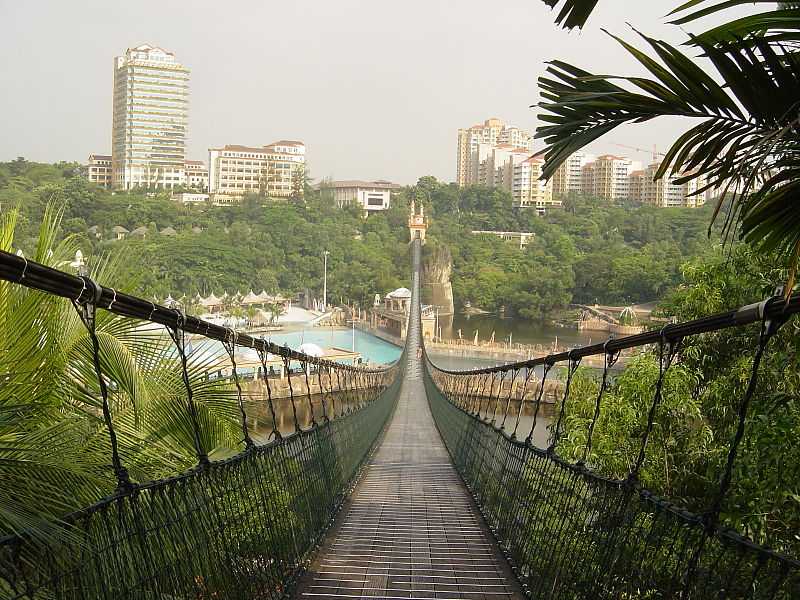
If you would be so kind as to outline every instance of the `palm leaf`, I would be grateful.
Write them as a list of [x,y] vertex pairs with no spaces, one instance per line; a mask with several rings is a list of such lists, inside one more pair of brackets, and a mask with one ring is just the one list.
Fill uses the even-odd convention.
[[570,29],[577,27],[583,27],[598,3],[599,0],[544,0],[542,1],[552,9],[562,3],[562,5],[556,18],[556,23]]

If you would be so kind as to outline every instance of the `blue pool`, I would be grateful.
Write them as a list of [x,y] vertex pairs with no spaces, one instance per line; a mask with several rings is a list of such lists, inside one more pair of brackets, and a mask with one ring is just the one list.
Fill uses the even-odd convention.
[[[302,343],[312,343],[324,348],[338,347],[347,350],[353,350],[353,331],[348,329],[312,328],[307,330],[290,332],[283,332],[266,335],[267,339],[279,345],[287,344],[290,348],[297,349]],[[360,353],[365,360],[372,364],[387,364],[395,361],[401,356],[401,349],[396,346],[367,333],[355,330],[355,352]]]

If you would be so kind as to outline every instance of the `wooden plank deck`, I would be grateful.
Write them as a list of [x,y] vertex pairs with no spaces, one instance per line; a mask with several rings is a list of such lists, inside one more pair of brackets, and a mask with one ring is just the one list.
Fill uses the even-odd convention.
[[403,382],[396,411],[380,446],[366,467],[365,473],[297,588],[296,597],[309,600],[326,599],[372,598],[390,600],[437,599],[504,600],[522,598],[518,584],[455,469],[436,429],[429,409],[421,375],[422,364],[415,354],[420,333],[412,317],[408,338],[409,348]]

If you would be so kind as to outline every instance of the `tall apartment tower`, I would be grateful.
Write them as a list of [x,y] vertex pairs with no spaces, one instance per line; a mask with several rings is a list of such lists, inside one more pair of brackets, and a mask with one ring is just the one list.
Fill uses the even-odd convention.
[[586,195],[609,201],[615,201],[629,199],[629,176],[633,169],[633,162],[626,158],[609,155],[602,155],[593,162],[587,163],[582,169],[582,192]]
[[704,205],[708,197],[708,193],[697,194],[697,190],[706,185],[706,179],[702,177],[679,185],[674,182],[676,178],[667,174],[659,180],[654,180],[661,163],[657,162],[650,165],[645,169],[631,173],[629,177],[629,199],[660,208],[681,207],[694,208]]
[[579,152],[575,152],[567,158],[555,172],[552,178],[552,190],[553,198],[563,200],[569,197],[570,193],[581,193],[583,190],[582,171],[583,167],[595,160],[595,156]]
[[495,147],[522,149],[532,153],[533,145],[533,136],[528,132],[517,127],[507,126],[501,119],[491,118],[482,123],[469,128],[458,130],[456,183],[461,187],[469,185],[493,185],[487,175],[487,168],[484,162],[492,156],[492,152]]
[[149,188],[170,189],[184,183],[185,148],[188,130],[189,70],[177,61],[174,54],[158,47],[145,44],[127,50],[125,55],[114,58],[114,82],[112,144],[112,186],[118,189]]

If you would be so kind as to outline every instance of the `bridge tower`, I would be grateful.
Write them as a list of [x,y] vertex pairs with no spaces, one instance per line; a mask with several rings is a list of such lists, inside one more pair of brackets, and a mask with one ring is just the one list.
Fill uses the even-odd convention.
[[409,217],[408,223],[410,235],[410,241],[414,241],[416,239],[420,239],[423,245],[425,243],[427,224],[424,214],[424,206],[420,204],[419,214],[417,214],[416,203],[413,199],[411,205],[411,213]]

